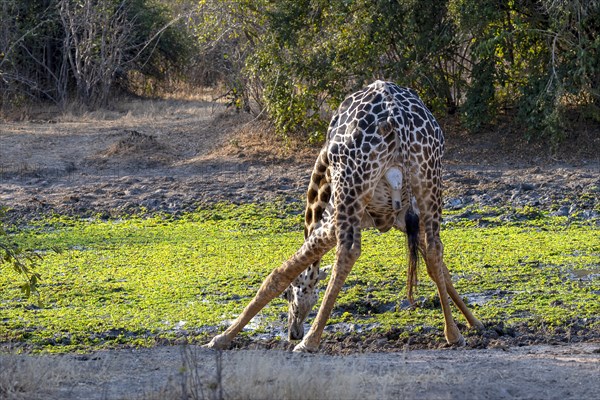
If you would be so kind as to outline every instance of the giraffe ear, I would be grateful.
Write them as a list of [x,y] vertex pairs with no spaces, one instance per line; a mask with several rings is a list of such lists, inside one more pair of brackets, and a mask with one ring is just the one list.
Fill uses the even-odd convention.
[[331,265],[328,265],[321,268],[320,267],[318,278],[319,281],[326,279],[328,274],[332,267]]

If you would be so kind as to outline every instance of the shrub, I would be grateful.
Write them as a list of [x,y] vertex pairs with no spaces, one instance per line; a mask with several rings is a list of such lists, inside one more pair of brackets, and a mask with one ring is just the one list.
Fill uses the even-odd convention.
[[40,274],[35,271],[36,266],[41,257],[39,254],[23,250],[18,244],[11,239],[7,232],[3,222],[6,210],[4,207],[0,207],[0,267],[5,268],[12,268],[14,271],[23,276],[24,281],[21,285],[21,291],[29,298],[33,293],[40,301],[37,285],[40,279]]
[[189,41],[181,30],[176,29],[177,19],[171,16],[167,7],[150,0],[99,0],[51,0],[44,2],[29,0],[5,0],[0,7],[0,28],[2,35],[0,42],[0,90],[3,94],[0,103],[0,107],[20,106],[23,99],[49,100],[63,108],[69,101],[74,100],[88,107],[104,106],[119,84],[127,88],[131,71],[156,78],[164,77],[166,71],[178,68],[189,54]]

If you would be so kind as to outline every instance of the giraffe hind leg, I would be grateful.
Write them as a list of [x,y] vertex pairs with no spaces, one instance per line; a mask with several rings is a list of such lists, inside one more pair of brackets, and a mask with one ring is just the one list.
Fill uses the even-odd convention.
[[448,343],[458,345],[464,345],[465,341],[457,327],[452,315],[449,303],[449,296],[446,279],[448,278],[443,270],[443,247],[438,235],[430,233],[426,240],[425,259],[428,274],[437,286],[438,293],[445,322],[444,334]]
[[445,278],[446,287],[451,299],[466,319],[470,328],[483,329],[484,325],[477,319],[466,305],[458,292],[455,288],[451,280],[450,274],[447,266],[443,262],[442,267]]
[[[453,302],[466,319],[470,328],[481,329],[485,326],[475,317],[471,311],[466,305],[458,292],[453,285],[449,271],[444,261],[442,261],[442,272],[444,276],[444,281],[446,288],[446,290]],[[419,249],[424,259],[426,257],[425,242],[422,237],[419,245]]]
[[[481,329],[485,326],[477,319],[466,305],[452,283],[449,271],[445,263],[442,258],[443,254],[439,250],[430,248],[428,252],[425,240],[421,240],[419,247],[421,253],[426,261],[428,274],[436,284],[445,319],[445,333],[446,339],[449,344],[454,344],[463,345],[465,342],[457,327],[448,306],[443,303],[448,303],[448,295],[467,321],[470,328]],[[439,248],[443,248],[439,240]],[[432,256],[432,252],[437,254]],[[438,259],[442,261],[437,262]]]

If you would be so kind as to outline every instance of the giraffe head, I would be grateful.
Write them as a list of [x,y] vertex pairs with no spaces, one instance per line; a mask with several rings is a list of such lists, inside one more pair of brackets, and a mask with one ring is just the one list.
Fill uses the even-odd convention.
[[317,283],[326,277],[327,273],[326,269],[319,270],[319,264],[317,263],[312,265],[297,277],[283,293],[283,297],[288,300],[288,334],[289,340],[299,340],[303,338],[304,334],[304,323],[318,299],[318,294]]

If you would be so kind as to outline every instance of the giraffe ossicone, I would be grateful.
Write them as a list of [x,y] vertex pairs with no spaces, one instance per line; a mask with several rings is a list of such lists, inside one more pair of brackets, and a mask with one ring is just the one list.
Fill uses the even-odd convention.
[[[206,347],[215,348],[227,348],[237,333],[270,301],[282,293],[289,303],[288,316],[288,335],[291,340],[302,339],[294,351],[316,351],[336,298],[361,251],[361,233],[363,229],[374,228],[382,232],[395,228],[406,233],[409,252],[407,283],[408,299],[413,302],[413,289],[416,284],[416,268],[419,255],[424,259],[429,275],[436,285],[445,322],[444,335],[449,344],[463,345],[464,340],[452,316],[449,298],[454,302],[471,327],[480,328],[484,326],[472,314],[452,284],[450,274],[443,260],[443,245],[440,238],[442,207],[442,179],[441,162],[444,146],[444,136],[436,120],[414,91],[400,87],[391,82],[377,81],[365,88],[348,96],[334,113],[328,128],[326,142],[320,152],[312,172],[306,198],[305,219],[305,241],[299,250],[266,278],[256,295],[227,330],[214,338]],[[319,260],[335,246],[336,257],[322,302],[309,331],[304,335],[303,323],[318,300],[317,283],[323,278]]]

